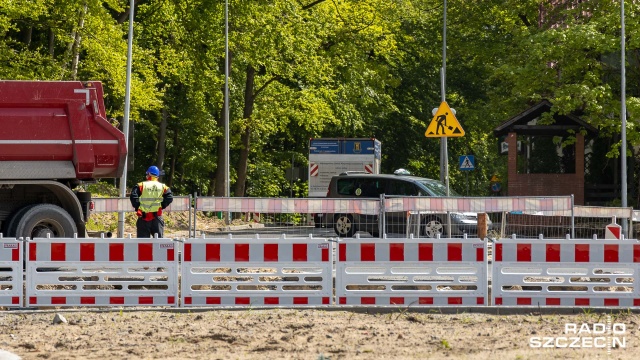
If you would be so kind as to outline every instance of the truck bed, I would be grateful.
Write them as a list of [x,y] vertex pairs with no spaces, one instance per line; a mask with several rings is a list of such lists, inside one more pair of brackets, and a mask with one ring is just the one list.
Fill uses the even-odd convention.
[[103,90],[101,82],[57,81],[0,81],[0,179],[70,179],[87,180],[99,178],[112,178],[121,176],[126,156],[125,135],[107,120],[103,99]]

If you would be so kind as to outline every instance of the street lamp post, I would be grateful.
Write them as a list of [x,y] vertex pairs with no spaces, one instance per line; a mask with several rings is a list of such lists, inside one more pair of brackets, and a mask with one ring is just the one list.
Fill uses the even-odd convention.
[[[230,160],[229,149],[230,145],[229,134],[229,65],[229,47],[228,40],[229,36],[228,31],[228,0],[225,0],[225,75],[224,98],[224,128],[225,134],[225,157],[224,161],[225,165],[225,197],[230,197]],[[227,212],[226,221],[228,225],[230,222],[229,213]]]
[[[128,47],[126,69],[126,80],[125,101],[123,130],[124,134],[126,148],[128,149],[129,129],[130,92],[131,82],[132,50],[133,31],[134,11],[135,0],[130,0],[129,28],[128,41]],[[120,181],[120,191],[121,197],[126,197],[127,185],[126,187],[127,176],[128,154],[126,154],[123,168],[123,172]],[[124,212],[119,212],[118,217],[118,236],[122,238],[124,235]]]
[[621,177],[621,207],[627,207],[627,163],[626,154],[627,150],[626,137],[626,94],[625,47],[625,25],[624,4],[624,0],[621,0],[621,147],[622,145],[621,154],[621,168],[622,172]]
[[[441,72],[441,102],[446,102],[446,38],[447,16],[447,1],[444,0],[443,31],[442,63]],[[440,145],[441,149],[440,154],[440,180],[446,185],[446,195],[449,196],[449,187],[448,164],[448,152],[447,137],[445,136],[440,138]]]

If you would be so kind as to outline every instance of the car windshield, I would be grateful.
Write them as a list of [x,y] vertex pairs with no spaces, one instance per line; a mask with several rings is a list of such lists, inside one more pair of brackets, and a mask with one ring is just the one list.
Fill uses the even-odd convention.
[[[425,187],[432,193],[436,196],[446,196],[446,186],[442,182],[435,180],[428,180],[418,180],[419,183]],[[461,196],[450,188],[449,192],[449,196]]]

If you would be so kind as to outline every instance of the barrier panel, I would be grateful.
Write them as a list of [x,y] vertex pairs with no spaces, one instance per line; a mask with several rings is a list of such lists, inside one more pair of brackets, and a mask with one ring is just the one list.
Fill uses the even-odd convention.
[[498,306],[526,306],[635,307],[640,306],[640,298],[638,272],[640,268],[640,243],[634,240],[624,241],[598,240],[568,240],[503,239],[494,243],[492,270],[492,304]]
[[185,242],[181,270],[181,303],[183,307],[196,306],[280,306],[293,307],[301,305],[330,305],[333,292],[332,263],[331,259],[332,243],[322,239],[307,238],[251,239],[238,239],[229,237],[225,239],[189,239]]
[[338,244],[336,268],[336,297],[338,305],[378,305],[433,306],[475,306],[488,304],[488,277],[487,248],[481,239],[410,239],[388,239],[384,241],[368,239],[352,239]]
[[21,306],[23,302],[23,243],[13,238],[0,238],[0,306]]
[[[129,198],[92,198],[95,207],[90,211],[93,213],[124,212],[134,212]],[[176,211],[191,211],[191,196],[174,196],[171,205],[165,209],[165,212]]]
[[177,306],[178,292],[178,257],[179,243],[168,239],[115,239],[103,238],[92,241],[74,238],[41,238],[28,242],[27,247],[26,301],[29,306]]

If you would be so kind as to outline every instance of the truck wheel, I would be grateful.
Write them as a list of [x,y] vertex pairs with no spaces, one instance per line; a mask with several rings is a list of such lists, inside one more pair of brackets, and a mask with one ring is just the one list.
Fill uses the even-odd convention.
[[30,237],[30,239],[47,237],[48,233],[52,237],[73,237],[77,230],[74,220],[66,211],[57,205],[49,204],[38,204],[26,210],[19,219],[15,233],[17,237]]
[[5,236],[10,237],[16,237],[16,231],[19,221],[22,217],[26,211],[36,205],[28,205],[21,208],[16,211],[11,215],[6,223],[6,226],[3,226],[3,232]]
[[436,238],[438,234],[443,234],[443,225],[439,218],[435,217],[429,217],[422,220],[421,225],[421,232],[420,230],[421,235],[430,238]]
[[348,214],[341,214],[336,216],[334,223],[334,230],[336,234],[340,237],[353,237],[356,231],[355,225],[353,221],[353,217]]

